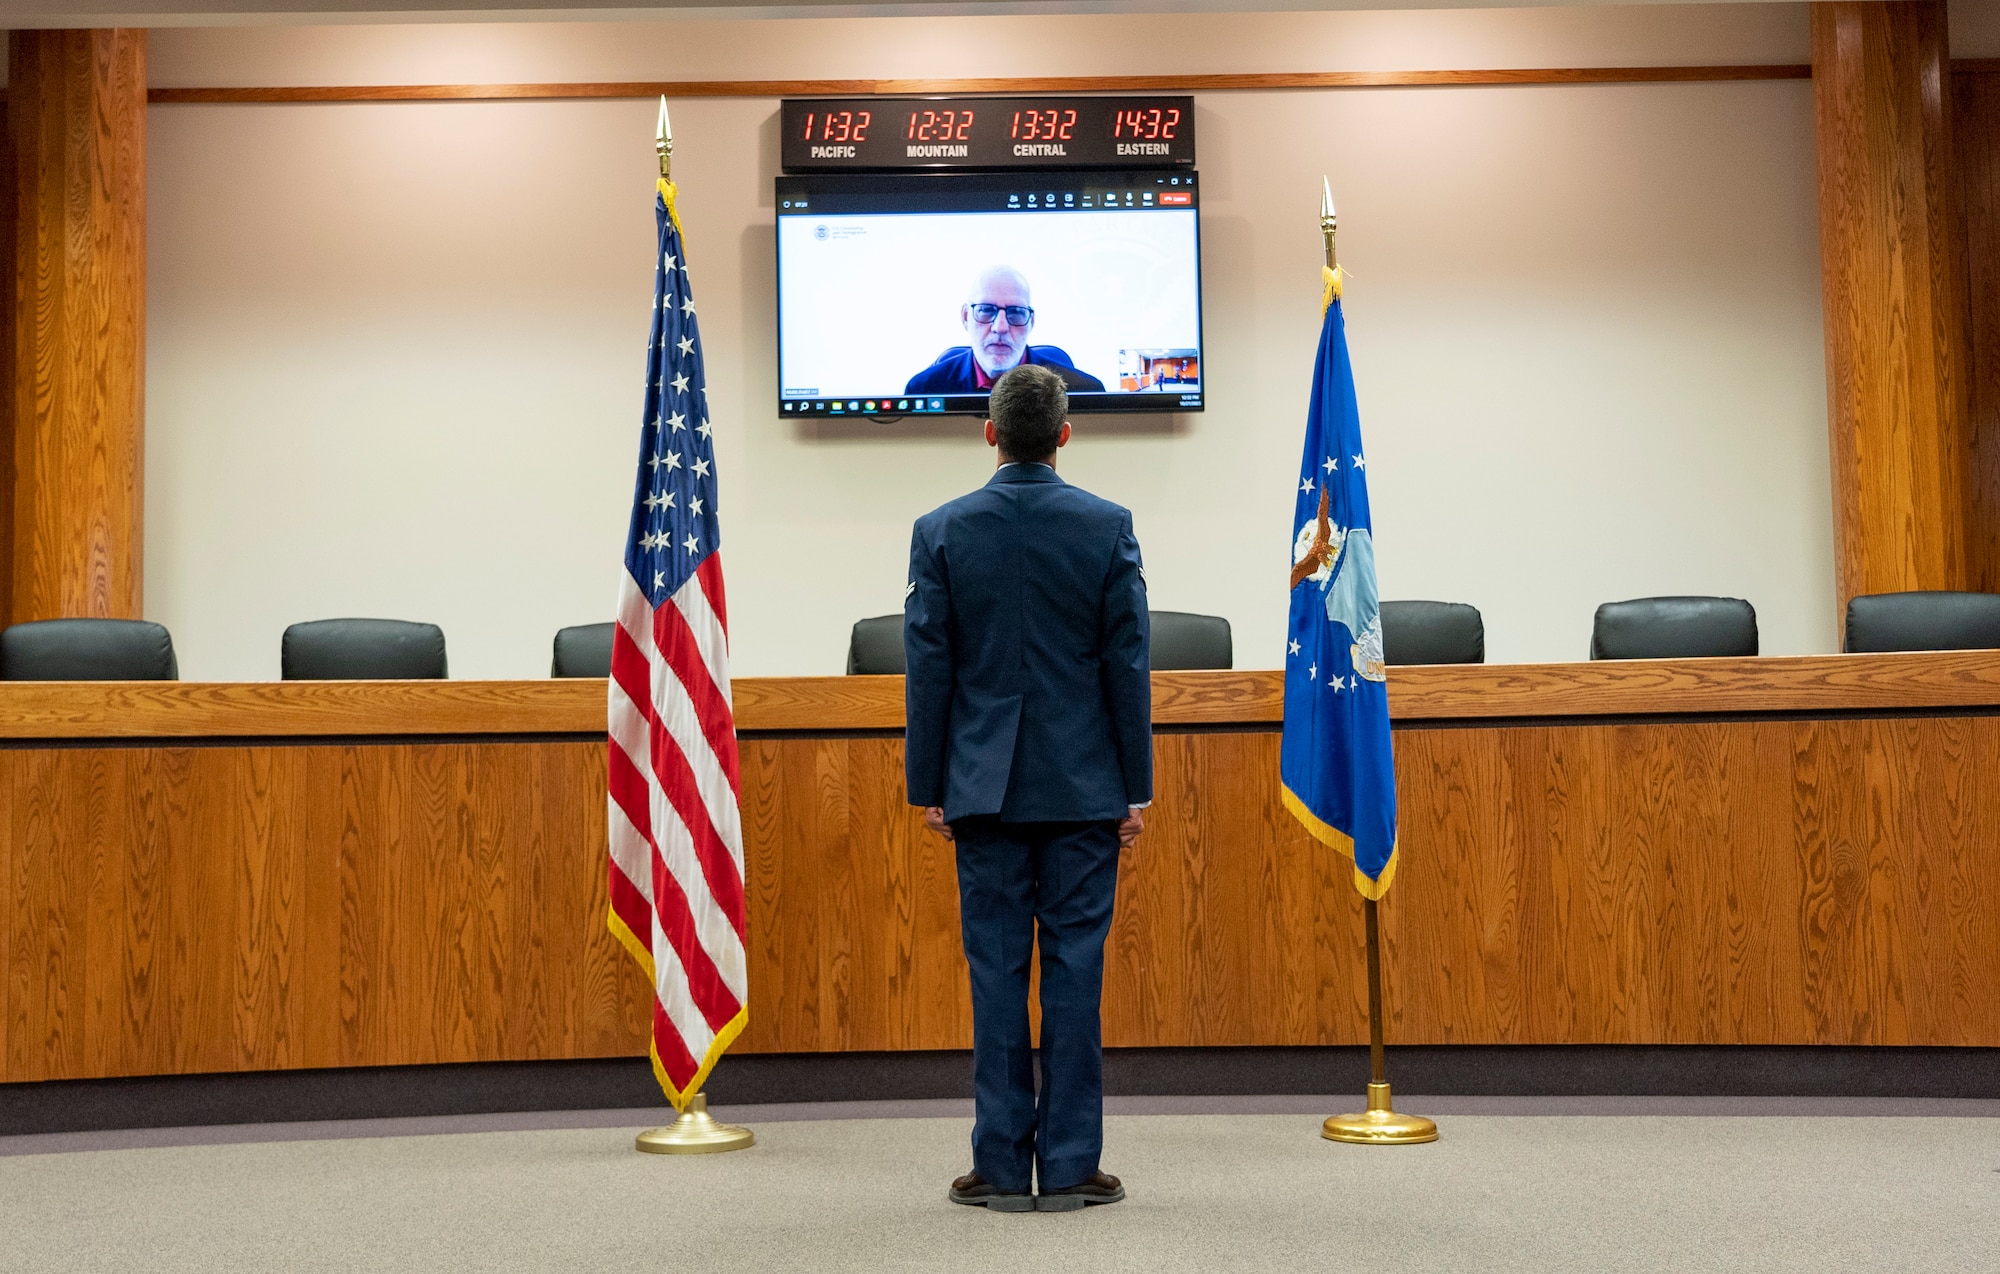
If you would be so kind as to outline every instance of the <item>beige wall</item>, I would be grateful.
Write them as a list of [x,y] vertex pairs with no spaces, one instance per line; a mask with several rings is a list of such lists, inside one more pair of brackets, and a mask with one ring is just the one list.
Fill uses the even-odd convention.
[[[1220,612],[1236,624],[1239,666],[1278,665],[1292,489],[1316,324],[1319,174],[1335,180],[1385,596],[1466,599],[1485,610],[1493,660],[1581,658],[1597,602],[1652,593],[1710,591],[1753,600],[1771,653],[1830,650],[1834,636],[1809,84],[1789,83],[1228,93],[1199,97],[1210,411],[1081,426],[1065,474],[1134,509],[1156,607]],[[608,615],[632,480],[650,263],[650,103],[607,102],[154,107],[150,118],[148,613],[173,628],[188,678],[275,677],[278,631],[297,618],[376,613],[443,623],[458,676],[540,676],[554,628]],[[155,84],[468,81],[1196,70],[1804,60],[1804,17],[1797,5],[1696,8],[1143,17],[857,19],[552,26],[187,30],[155,33]],[[852,619],[898,608],[911,518],[983,479],[990,458],[967,423],[809,425],[776,416],[770,180],[775,170],[775,100],[676,101],[676,162],[709,363],[738,673],[838,672]]]

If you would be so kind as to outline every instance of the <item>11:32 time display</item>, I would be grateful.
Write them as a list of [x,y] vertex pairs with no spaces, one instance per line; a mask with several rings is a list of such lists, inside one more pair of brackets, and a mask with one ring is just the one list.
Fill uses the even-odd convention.
[[786,100],[782,107],[782,164],[787,171],[924,169],[1125,168],[1192,167],[1195,161],[1192,98],[875,98],[848,100]]

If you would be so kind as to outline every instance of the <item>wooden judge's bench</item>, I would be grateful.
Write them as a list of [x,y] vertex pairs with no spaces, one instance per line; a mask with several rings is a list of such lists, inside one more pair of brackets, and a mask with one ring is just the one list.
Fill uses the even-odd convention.
[[[0,684],[0,916],[0,1081],[641,1055],[650,992],[604,926],[604,683],[545,682]],[[1401,796],[1402,858],[1383,916],[1391,1040],[1408,1044],[2000,1044],[2000,651],[1964,653],[1395,669],[1390,682]],[[1107,960],[1105,1042],[1113,1046],[1342,1044],[1366,1039],[1360,908],[1347,861],[1306,836],[1277,801],[1279,673],[1158,673],[1155,677],[1157,799],[1141,842],[1126,854]],[[968,1048],[970,1022],[951,847],[927,834],[902,796],[900,678],[738,680],[750,916],[751,1024],[736,1051],[797,1053]]]

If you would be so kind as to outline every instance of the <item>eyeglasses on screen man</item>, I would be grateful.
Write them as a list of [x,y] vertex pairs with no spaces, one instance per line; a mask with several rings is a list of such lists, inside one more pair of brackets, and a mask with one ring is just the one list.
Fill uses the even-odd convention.
[[1027,325],[1034,315],[1033,307],[1022,305],[999,306],[989,303],[978,303],[970,306],[971,315],[982,323],[990,323],[1003,311],[1009,325],[1018,327]]

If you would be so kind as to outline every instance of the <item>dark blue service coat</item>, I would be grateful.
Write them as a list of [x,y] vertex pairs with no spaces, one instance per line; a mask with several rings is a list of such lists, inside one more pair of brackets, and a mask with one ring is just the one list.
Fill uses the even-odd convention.
[[946,820],[995,814],[1007,822],[1112,820],[1153,799],[1147,601],[1139,549],[1128,510],[1063,482],[1046,464],[1003,466],[986,485],[926,515],[915,524],[905,616],[908,800],[915,806],[942,806]]
[[[947,350],[931,365],[911,378],[904,392],[908,394],[971,394],[985,392],[979,384],[971,346],[959,346]],[[1101,380],[1075,368],[1070,356],[1060,347],[1048,345],[1029,345],[1022,363],[1048,367],[1063,380],[1066,390],[1073,392],[1104,392],[1105,386]]]

